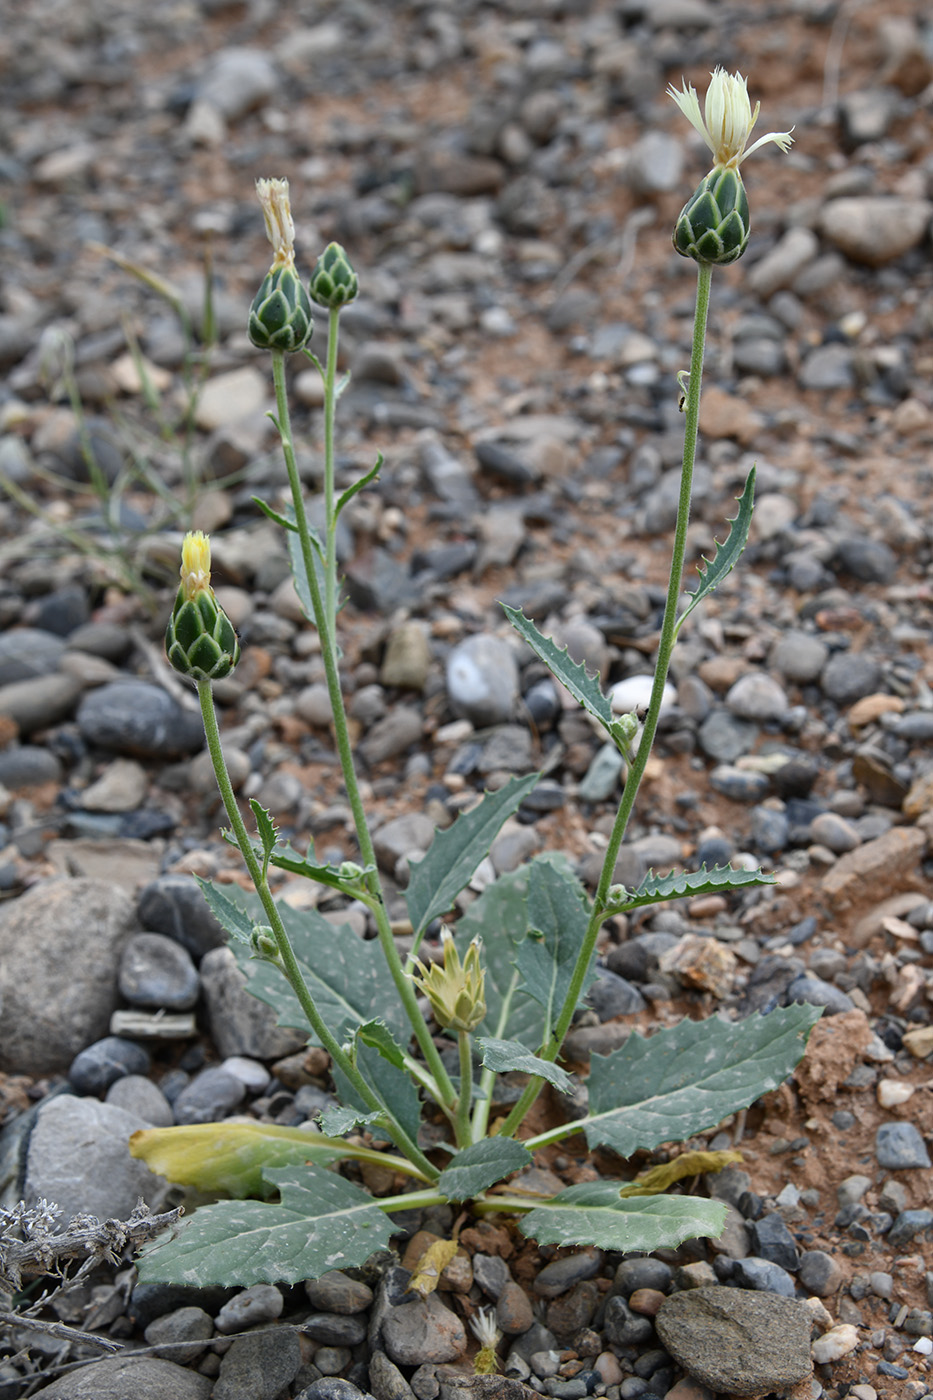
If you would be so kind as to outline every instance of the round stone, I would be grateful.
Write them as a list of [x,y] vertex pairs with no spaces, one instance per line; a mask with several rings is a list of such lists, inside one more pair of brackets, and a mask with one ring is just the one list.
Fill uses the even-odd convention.
[[453,649],[448,658],[446,672],[448,695],[455,713],[470,719],[476,727],[487,727],[508,722],[513,715],[519,692],[519,673],[514,651],[507,642],[491,634],[481,633],[468,638]]
[[148,1053],[134,1042],[115,1036],[108,1036],[96,1042],[79,1053],[72,1062],[68,1072],[69,1081],[80,1094],[103,1094],[116,1080],[126,1075],[144,1075],[149,1071],[150,1061]]
[[204,744],[203,729],[198,711],[184,709],[160,686],[137,680],[120,680],[99,687],[86,695],[78,707],[77,720],[82,736],[87,743],[101,749],[142,757],[163,759],[179,758],[197,752]]
[[200,992],[200,979],[189,952],[173,939],[159,933],[140,933],[128,940],[121,959],[119,973],[120,993],[134,1006],[175,1011],[190,1010],[197,1002]]
[[725,696],[725,702],[730,711],[741,719],[757,723],[780,722],[788,711],[787,695],[779,683],[765,672],[749,672],[737,680]]
[[878,663],[863,653],[843,651],[834,654],[827,662],[820,676],[820,683],[824,694],[838,705],[847,705],[878,690],[882,683],[882,672]]

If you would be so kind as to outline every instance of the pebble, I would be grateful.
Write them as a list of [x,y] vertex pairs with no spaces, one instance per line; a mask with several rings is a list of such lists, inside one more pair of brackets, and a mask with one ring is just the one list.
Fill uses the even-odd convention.
[[166,1347],[166,1359],[174,1361],[179,1366],[187,1365],[202,1355],[206,1348],[206,1343],[214,1336],[214,1324],[212,1319],[201,1307],[189,1306],[176,1309],[157,1318],[144,1330],[145,1342],[153,1348],[156,1356],[160,1356],[160,1347]]
[[88,1046],[75,1057],[68,1071],[68,1078],[74,1089],[81,1094],[103,1094],[119,1078],[129,1075],[146,1075],[150,1066],[150,1058],[145,1049],[131,1041],[115,1036],[108,1036]]
[[783,634],[772,648],[769,659],[773,667],[789,682],[799,685],[811,684],[818,679],[829,657],[829,648],[822,639],[810,633],[797,630],[791,630]]
[[194,753],[203,747],[205,736],[198,711],[182,708],[168,693],[157,686],[143,681],[121,680],[89,692],[79,705],[76,718],[83,738],[91,746],[136,757],[166,759],[181,758]]
[[747,1224],[753,1253],[761,1258],[778,1265],[790,1273],[796,1272],[799,1264],[799,1254],[797,1246],[782,1216],[776,1212],[763,1215]]
[[138,898],[138,915],[143,928],[165,935],[179,944],[198,962],[206,953],[225,944],[227,935],[211,911],[197,882],[192,876],[180,874],[161,875],[143,887]]
[[173,1104],[175,1120],[178,1125],[216,1122],[226,1118],[246,1097],[246,1087],[240,1079],[218,1067],[210,1067],[203,1070],[182,1090]]
[[54,1381],[39,1392],[48,1400],[125,1400],[128,1395],[136,1400],[212,1400],[212,1381],[205,1376],[172,1362],[155,1357],[138,1358],[118,1356],[95,1361]]
[[747,1289],[758,1290],[781,1295],[788,1298],[794,1298],[796,1294],[794,1279],[786,1270],[777,1264],[761,1258],[751,1257],[734,1261],[734,1276],[741,1287]]
[[853,262],[876,267],[900,257],[921,243],[927,233],[933,213],[933,206],[926,200],[904,199],[889,195],[861,195],[857,198],[830,199],[823,207],[820,217],[820,229],[825,238]]
[[285,1392],[298,1373],[302,1360],[300,1341],[295,1329],[283,1328],[235,1338],[222,1358],[218,1377],[211,1393],[211,1400],[274,1400]]
[[190,954],[180,943],[160,933],[140,933],[128,940],[120,961],[118,984],[122,996],[134,1006],[175,1011],[189,1010],[197,1003],[200,993],[200,980]]
[[858,1329],[850,1323],[842,1323],[835,1326],[814,1341],[812,1347],[812,1354],[815,1364],[825,1364],[835,1361],[855,1350],[859,1343]]
[[487,727],[508,722],[513,715],[519,694],[519,675],[514,652],[511,646],[500,638],[489,634],[478,634],[457,645],[451,652],[446,664],[446,682],[450,704],[456,713],[469,719],[478,727]]
[[503,1285],[497,1296],[496,1305],[496,1322],[503,1334],[510,1337],[525,1334],[535,1321],[531,1301],[523,1287],[509,1279]]
[[373,1292],[363,1281],[354,1279],[335,1269],[322,1274],[318,1279],[307,1282],[305,1288],[310,1304],[319,1311],[346,1315],[353,1315],[365,1311],[373,1302]]
[[800,1282],[807,1292],[820,1298],[830,1297],[839,1291],[845,1280],[845,1274],[838,1260],[832,1255],[820,1250],[806,1250],[801,1255],[797,1275]]
[[824,1007],[828,1016],[844,1014],[854,1009],[854,1002],[849,996],[832,984],[812,975],[800,974],[789,984],[786,994],[787,1005],[797,1002]]
[[843,651],[835,654],[828,660],[820,676],[820,684],[825,695],[839,705],[848,705],[877,690],[882,680],[881,668],[874,659],[862,653]]
[[875,1155],[880,1166],[890,1169],[905,1169],[928,1168],[932,1163],[924,1140],[916,1126],[908,1122],[892,1122],[883,1124],[877,1130],[875,1142]]
[[211,1037],[221,1057],[242,1056],[257,1060],[277,1060],[302,1048],[308,1039],[306,1033],[277,1025],[274,1009],[260,1001],[247,990],[246,980],[230,948],[218,947],[206,954],[200,965],[200,978]]
[[771,676],[764,672],[750,672],[738,679],[726,694],[725,702],[730,711],[741,719],[757,723],[781,722],[788,709],[788,700],[785,691]]
[[382,1321],[382,1335],[385,1352],[396,1365],[420,1365],[426,1362],[442,1363],[454,1361],[466,1350],[467,1337],[462,1323],[433,1292],[423,1299],[419,1298],[404,1304],[389,1306]]
[[586,1002],[593,1007],[602,1022],[609,1021],[620,1015],[634,1015],[646,1009],[646,1004],[639,990],[624,978],[605,968],[596,967],[597,979],[586,993]]
[[222,1335],[229,1335],[250,1327],[271,1324],[281,1315],[284,1305],[284,1298],[280,1290],[273,1285],[260,1283],[241,1290],[223,1306],[214,1318],[215,1329]]
[[598,1274],[602,1265],[602,1253],[590,1247],[559,1258],[544,1266],[536,1275],[533,1287],[536,1295],[545,1299],[553,1299],[567,1291],[579,1282],[591,1279]]
[[106,1093],[105,1102],[143,1120],[149,1125],[156,1127],[167,1127],[174,1125],[174,1115],[171,1106],[163,1093],[149,1078],[134,1074],[128,1074],[114,1081]]

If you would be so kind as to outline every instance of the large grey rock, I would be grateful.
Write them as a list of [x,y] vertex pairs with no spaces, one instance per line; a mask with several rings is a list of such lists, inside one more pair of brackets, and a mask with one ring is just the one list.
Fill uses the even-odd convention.
[[810,1334],[812,1316],[804,1304],[768,1293],[708,1286],[676,1293],[665,1299],[657,1314],[656,1327],[661,1343],[689,1374],[713,1390],[752,1396],[782,1390],[811,1375]]
[[928,233],[933,212],[933,205],[928,201],[881,195],[837,198],[824,205],[820,221],[822,234],[852,261],[874,267],[882,265],[902,255],[920,244]]
[[277,1025],[274,1009],[249,994],[245,977],[238,967],[233,953],[227,948],[217,948],[208,953],[202,961],[200,970],[202,987],[212,1038],[221,1056],[245,1055],[260,1059],[277,1059],[301,1049],[307,1042],[308,1034]]
[[134,756],[167,759],[185,757],[203,747],[204,739],[200,716],[196,711],[184,709],[162,687],[140,680],[120,680],[100,687],[86,695],[78,708],[77,721],[83,738],[89,744],[102,749]]
[[46,1074],[66,1071],[77,1053],[107,1034],[110,1018],[118,1003],[117,968],[122,948],[136,927],[132,902],[125,892],[102,881],[60,879],[40,883],[17,900],[0,908],[0,1069],[14,1073]]
[[155,1358],[136,1358],[119,1356],[98,1361],[62,1377],[35,1394],[47,1400],[125,1400],[131,1396],[135,1400],[210,1400],[213,1382],[206,1377],[166,1360]]
[[129,1156],[128,1140],[135,1131],[149,1126],[143,1119],[94,1098],[81,1098],[63,1094],[42,1103],[29,1141],[24,1193],[29,1204],[43,1198],[61,1205],[66,1221],[85,1211],[103,1220],[111,1218],[127,1219],[141,1196],[151,1208],[160,1209],[170,1187],[143,1163]]

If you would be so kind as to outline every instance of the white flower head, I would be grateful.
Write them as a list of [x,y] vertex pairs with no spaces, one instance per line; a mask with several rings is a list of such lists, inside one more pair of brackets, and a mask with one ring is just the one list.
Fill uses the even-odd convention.
[[294,241],[295,231],[290,208],[289,184],[287,179],[261,179],[256,182],[257,194],[262,208],[267,236],[274,250],[274,266],[290,263],[294,261]]
[[469,1325],[475,1336],[480,1342],[482,1347],[494,1350],[501,1338],[502,1334],[497,1324],[494,1310],[490,1308],[479,1308],[474,1316],[470,1320]]
[[730,74],[718,66],[712,74],[705,102],[705,119],[694,87],[682,79],[683,87],[680,92],[671,84],[668,93],[701,136],[713,155],[717,166],[737,168],[746,157],[765,144],[773,142],[785,153],[793,142],[791,132],[767,133],[746,149],[747,143],[759,115],[760,103],[756,103],[753,112],[747,90],[747,80],[739,73]]

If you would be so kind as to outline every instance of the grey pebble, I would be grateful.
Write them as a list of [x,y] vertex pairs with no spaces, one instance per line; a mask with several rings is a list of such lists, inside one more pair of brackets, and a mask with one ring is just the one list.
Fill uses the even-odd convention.
[[[402,1373],[382,1351],[376,1350],[372,1355],[369,1362],[369,1384],[374,1400],[413,1400],[413,1391]],[[319,1363],[320,1351],[315,1356],[315,1361]]]
[[797,630],[784,633],[775,644],[770,653],[769,659],[772,666],[787,680],[795,684],[802,685],[814,682],[818,679],[829,656],[829,648],[819,637],[807,632]]
[[20,734],[27,735],[46,729],[70,717],[81,696],[81,684],[69,674],[55,673],[6,685],[0,688],[0,714],[7,716],[15,722]]
[[412,705],[397,705],[382,719],[371,728],[359,745],[359,753],[368,765],[375,765],[404,753],[421,739],[423,726],[421,712]]
[[246,1095],[246,1089],[241,1080],[217,1067],[210,1067],[203,1070],[191,1080],[178,1096],[174,1104],[175,1121],[178,1125],[211,1123],[222,1120],[238,1107]]
[[398,1365],[420,1365],[426,1362],[440,1363],[454,1361],[466,1350],[467,1338],[462,1321],[444,1305],[434,1292],[424,1298],[389,1306],[382,1320],[382,1335],[385,1352]]
[[465,640],[452,649],[447,661],[446,678],[448,697],[455,713],[469,719],[479,728],[508,722],[512,717],[519,694],[519,673],[514,650],[505,640],[491,634],[480,633]]
[[670,1286],[673,1277],[671,1266],[665,1262],[650,1256],[629,1258],[622,1260],[616,1269],[613,1284],[613,1291],[620,1296],[627,1298],[635,1291],[646,1288],[666,1292]]
[[209,1378],[167,1360],[155,1357],[138,1358],[117,1356],[95,1361],[54,1381],[40,1392],[48,1400],[125,1400],[131,1396],[136,1400],[212,1400],[212,1383]]
[[219,1374],[211,1394],[211,1400],[276,1400],[287,1388],[298,1373],[302,1358],[299,1337],[292,1327],[260,1331],[253,1335],[235,1338],[222,1359]]
[[575,1252],[552,1261],[544,1266],[535,1277],[533,1286],[535,1294],[540,1298],[553,1299],[566,1292],[578,1282],[594,1278],[601,1270],[603,1257],[600,1251],[590,1248]]
[[374,847],[379,864],[388,871],[394,871],[399,860],[406,856],[423,854],[430,845],[435,833],[435,824],[424,812],[412,811],[390,820],[376,830],[373,836]]
[[833,812],[823,812],[814,817],[809,826],[809,837],[811,841],[822,845],[835,854],[841,854],[854,849],[861,844],[861,835],[854,825],[843,817]]
[[532,736],[528,729],[515,725],[501,725],[492,732],[483,745],[477,761],[477,770],[483,774],[503,771],[522,773],[530,772],[534,765],[534,752]]
[[53,674],[58,668],[65,651],[65,644],[61,637],[43,629],[28,627],[8,629],[0,634],[0,687]]
[[154,1127],[167,1127],[175,1125],[172,1107],[163,1093],[148,1077],[136,1074],[129,1074],[114,1081],[106,1093],[105,1102],[137,1117]]
[[307,1034],[277,1024],[275,1010],[248,992],[245,975],[240,969],[232,951],[226,947],[215,947],[203,957],[199,969],[208,1022],[213,1043],[222,1057],[243,1056],[260,1060],[275,1060],[301,1049],[307,1042]]
[[166,759],[183,757],[199,751],[204,745],[203,727],[197,711],[182,708],[162,687],[139,680],[120,680],[100,687],[86,695],[78,708],[77,720],[82,736],[88,744],[105,750],[133,756]]
[[801,1255],[797,1275],[802,1286],[811,1294],[821,1298],[831,1296],[839,1290],[845,1281],[845,1273],[838,1261],[830,1254],[821,1250],[808,1250]]
[[769,781],[765,774],[736,768],[726,764],[719,764],[709,775],[710,785],[724,796],[736,801],[745,802],[758,802],[768,793]]
[[828,698],[841,705],[847,705],[879,690],[882,683],[882,671],[878,663],[864,653],[836,652],[829,660],[820,675],[821,688]]
[[313,1339],[326,1345],[351,1347],[359,1344],[366,1337],[368,1324],[366,1319],[361,1317],[335,1313],[318,1313],[307,1320],[303,1325],[302,1330]]
[[68,1075],[69,1081],[79,1094],[102,1094],[117,1080],[126,1075],[146,1075],[150,1066],[150,1058],[145,1049],[134,1042],[117,1036],[108,1036],[93,1043],[77,1055],[69,1068]]
[[654,1334],[654,1325],[650,1317],[633,1312],[626,1301],[620,1296],[614,1296],[609,1299],[606,1305],[603,1321],[603,1330],[608,1341],[614,1346],[624,1347],[642,1345],[651,1339]]
[[880,1166],[890,1169],[930,1168],[931,1164],[929,1153],[921,1133],[912,1122],[891,1122],[880,1125],[876,1133],[875,1154]]
[[30,745],[11,746],[0,753],[0,785],[11,790],[48,783],[61,783],[63,774],[62,764],[56,755],[48,749]]
[[836,549],[835,561],[839,568],[862,582],[875,582],[886,583],[891,580],[896,570],[897,560],[893,550],[882,541],[863,536],[854,536],[841,540]]
[[607,801],[616,790],[624,764],[623,758],[614,744],[606,743],[595,754],[579,786],[578,795],[581,801],[593,803]]
[[747,1226],[753,1253],[759,1257],[777,1265],[791,1273],[796,1271],[799,1261],[799,1255],[797,1246],[782,1216],[775,1211],[761,1216],[756,1220],[749,1221]]
[[752,750],[759,731],[756,725],[731,713],[722,707],[712,711],[699,727],[698,738],[701,749],[707,757],[719,763],[729,764]]
[[806,390],[828,391],[853,388],[855,384],[854,354],[848,345],[831,342],[815,348],[807,354],[801,365],[797,376],[800,387]]
[[788,986],[785,999],[788,1006],[796,1002],[825,1007],[827,1016],[842,1014],[853,1009],[854,1004],[850,997],[832,984],[824,981],[820,978],[805,974],[799,974]]
[[374,1296],[371,1288],[361,1280],[354,1279],[337,1270],[331,1270],[306,1283],[305,1290],[311,1305],[320,1311],[345,1315],[352,1315],[365,1311],[371,1304]]
[[333,1377],[322,1377],[305,1388],[296,1396],[294,1400],[362,1400],[364,1393],[354,1384],[344,1379]]
[[913,1239],[917,1235],[933,1228],[933,1211],[925,1208],[903,1211],[897,1217],[885,1237],[885,1245],[893,1248],[897,1248]]
[[790,841],[790,822],[785,810],[764,805],[758,805],[751,812],[750,834],[752,845],[759,851],[767,855],[772,856],[785,849]]
[[165,874],[150,882],[140,892],[137,905],[140,922],[145,930],[161,933],[176,941],[198,961],[210,950],[225,945],[226,934],[208,906],[201,888],[193,876],[181,874]]
[[742,1288],[763,1291],[777,1294],[790,1298],[795,1297],[795,1283],[792,1275],[779,1265],[763,1258],[752,1256],[734,1261],[734,1276]]
[[619,1015],[633,1015],[647,1008],[645,1000],[636,988],[627,980],[607,968],[596,967],[597,978],[587,992],[585,1000],[596,1012],[601,1022],[609,1021]]
[[[207,1343],[214,1334],[214,1324],[212,1319],[201,1307],[190,1306],[180,1308],[155,1319],[145,1330],[144,1335],[146,1343],[155,1349],[155,1356],[161,1355],[179,1365],[187,1365],[203,1353]],[[163,1353],[160,1347],[167,1348]]]
[[738,717],[756,723],[781,722],[788,709],[788,700],[785,692],[778,682],[765,672],[749,672],[738,679],[728,691],[725,700],[727,708]]
[[475,1253],[472,1260],[474,1280],[489,1297],[497,1299],[507,1283],[511,1281],[511,1275],[508,1264],[500,1256]]
[[232,1334],[245,1328],[272,1323],[281,1315],[285,1301],[280,1290],[271,1284],[259,1283],[242,1290],[224,1304],[214,1319],[216,1330],[222,1335]]
[[122,995],[134,1006],[175,1011],[190,1010],[197,1002],[200,992],[200,979],[189,952],[173,939],[158,933],[139,933],[128,941],[121,957],[119,972],[119,988]]

